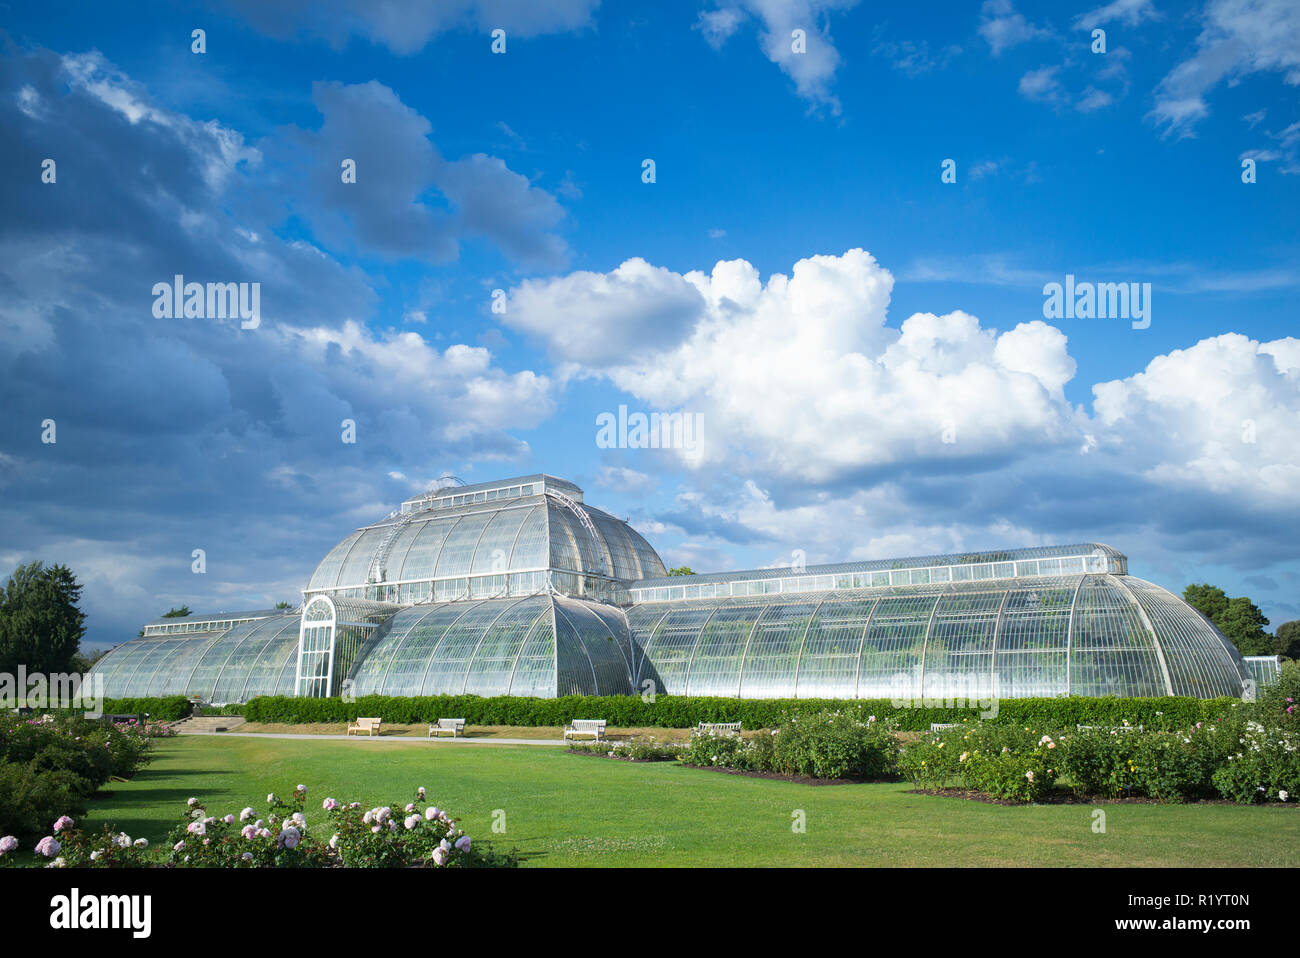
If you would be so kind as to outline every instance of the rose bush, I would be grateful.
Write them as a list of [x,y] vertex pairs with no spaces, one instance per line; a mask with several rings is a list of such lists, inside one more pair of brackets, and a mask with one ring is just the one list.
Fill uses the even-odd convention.
[[327,796],[317,811],[307,812],[307,786],[299,784],[287,802],[269,794],[264,816],[247,807],[237,815],[212,816],[196,798],[189,801],[182,824],[169,836],[169,863],[178,867],[273,868],[320,867],[512,867],[518,864],[517,855],[497,853],[489,844],[475,845],[446,810],[425,803],[425,789],[418,789],[415,802],[367,807],[358,802],[345,803]]
[[1273,800],[1285,802],[1295,800],[1300,793],[1300,733],[1278,728],[1270,728],[1253,721],[1245,724],[1236,736],[1236,751],[1230,751],[1223,763],[1212,773],[1212,781],[1216,789],[1226,798],[1239,803],[1253,803]]
[[896,772],[898,745],[893,722],[880,722],[857,707],[809,714],[786,714],[779,728],[761,730],[747,739],[737,735],[694,732],[679,756],[684,764],[708,767],[720,767],[823,779],[892,777]]
[[661,743],[652,737],[644,739],[637,738],[629,741],[609,742],[570,742],[568,747],[571,752],[642,761],[670,761],[678,759],[684,748],[680,743],[665,742]]
[[112,778],[128,778],[148,761],[153,738],[161,733],[156,726],[131,723],[109,724],[76,716],[45,715],[35,719],[0,715],[0,835],[11,834],[23,840],[37,837],[48,822],[61,814],[83,814],[89,797]]

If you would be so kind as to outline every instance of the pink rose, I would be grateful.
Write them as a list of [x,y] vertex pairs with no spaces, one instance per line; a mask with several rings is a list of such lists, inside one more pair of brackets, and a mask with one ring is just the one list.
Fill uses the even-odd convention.
[[58,854],[62,847],[60,843],[50,835],[41,839],[34,848],[36,852],[46,857],[52,858]]

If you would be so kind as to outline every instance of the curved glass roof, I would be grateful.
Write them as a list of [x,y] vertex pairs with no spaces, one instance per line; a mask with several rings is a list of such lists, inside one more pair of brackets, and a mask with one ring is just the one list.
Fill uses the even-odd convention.
[[817,595],[728,598],[639,605],[626,612],[633,647],[641,650],[634,685],[649,679],[664,694],[758,697],[906,698],[974,698],[1079,695],[1149,696],[1170,694],[1196,696],[1241,695],[1245,674],[1240,655],[1228,640],[1181,599],[1152,584],[1125,576],[1088,574],[1017,581],[910,586]]
[[743,571],[648,578],[628,585],[634,601],[643,602],[781,592],[817,591],[833,588],[859,588],[1058,575],[1085,572],[1127,574],[1127,557],[1112,547],[1096,543],[848,562],[800,567],[776,567]]
[[[327,554],[313,574],[306,592],[361,590],[381,584],[407,584],[548,570],[626,580],[664,575],[665,567],[651,545],[625,522],[565,495],[543,494],[400,513],[379,524],[354,531]],[[481,594],[468,588],[467,595]]]
[[630,650],[626,643],[626,631],[616,610],[554,595],[538,595],[521,598],[442,603],[408,608],[392,617],[363,647],[349,676],[355,695],[514,695],[548,697],[573,694],[598,695],[630,693]]
[[137,638],[115,647],[94,664],[90,674],[102,676],[107,698],[177,695],[197,695],[210,702],[241,702],[259,695],[293,695],[294,691],[300,617],[296,615],[275,615],[248,621],[234,627],[217,631]]

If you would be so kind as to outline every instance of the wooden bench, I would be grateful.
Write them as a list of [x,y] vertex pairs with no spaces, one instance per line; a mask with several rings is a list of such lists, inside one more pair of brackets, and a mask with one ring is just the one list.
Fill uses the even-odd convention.
[[349,725],[347,729],[348,736],[354,732],[360,733],[365,732],[371,736],[380,734],[382,719],[377,717],[363,717],[357,719],[355,723]]
[[606,720],[592,720],[574,719],[564,730],[564,739],[579,735],[591,735],[598,741],[604,739],[607,724]]
[[700,734],[722,735],[727,736],[740,734],[742,726],[741,722],[731,723],[710,723],[700,722],[697,731]]
[[937,732],[958,727],[958,723],[931,723],[930,728],[930,732]]
[[428,737],[432,738],[445,732],[449,732],[455,737],[463,735],[466,720],[462,718],[440,718],[436,722],[429,725],[428,733]]

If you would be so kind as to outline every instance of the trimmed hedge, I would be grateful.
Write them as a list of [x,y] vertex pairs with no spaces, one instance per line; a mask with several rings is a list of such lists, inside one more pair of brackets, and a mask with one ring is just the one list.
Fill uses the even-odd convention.
[[173,721],[190,716],[192,707],[188,697],[181,695],[175,696],[139,698],[105,698],[102,711],[109,714],[147,714],[153,721]]
[[[571,696],[552,698],[456,696],[415,697],[363,696],[347,702],[340,698],[258,697],[245,704],[242,715],[250,722],[297,724],[350,722],[361,716],[378,717],[389,723],[416,724],[447,717],[462,717],[471,725],[561,726],[576,718],[604,718],[611,726],[685,728],[704,722],[742,722],[747,729],[779,727],[785,714],[808,715],[830,710],[857,710],[880,719],[895,718],[901,730],[927,731],[931,724],[980,718],[978,708],[898,708],[886,700],[776,699],[744,699],[659,695],[653,703],[636,696]],[[994,723],[1070,729],[1075,725],[1120,725],[1124,721],[1149,728],[1172,729],[1220,719],[1241,703],[1232,697],[1207,700],[1185,697],[1137,698],[1069,698],[1010,699],[1002,701]]]

